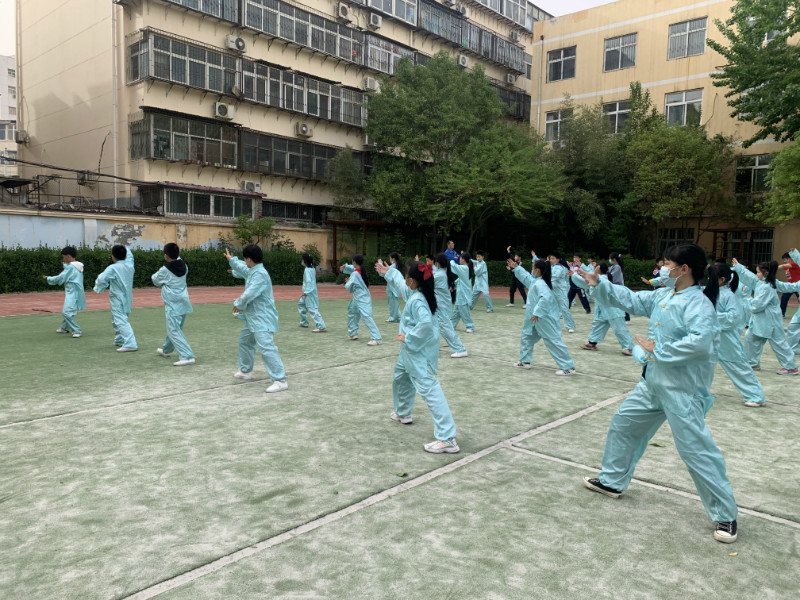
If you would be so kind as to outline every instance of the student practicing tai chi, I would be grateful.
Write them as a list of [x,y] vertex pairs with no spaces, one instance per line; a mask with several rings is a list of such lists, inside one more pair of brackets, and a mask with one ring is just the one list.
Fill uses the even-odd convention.
[[451,286],[456,284],[457,276],[450,270],[450,262],[445,254],[441,253],[435,257],[433,267],[435,291],[437,302],[437,309],[434,314],[439,327],[440,333],[452,352],[451,358],[460,358],[467,357],[468,353],[452,324],[452,310],[449,291]]
[[437,298],[434,287],[433,267],[417,262],[409,263],[405,281],[399,270],[382,263],[375,264],[376,270],[386,277],[387,284],[393,286],[406,301],[399,328],[399,335],[394,339],[401,342],[401,348],[394,372],[392,385],[394,410],[389,417],[400,424],[411,424],[415,396],[418,392],[428,406],[433,420],[435,441],[424,445],[424,450],[431,453],[456,453],[460,451],[456,439],[456,427],[449,406],[436,377],[439,349],[439,334],[437,321],[433,316],[437,310]]
[[[392,286],[387,286],[386,290],[387,296],[387,300],[389,311],[389,318],[385,321],[391,323],[396,323],[400,321],[400,309],[398,292]],[[391,252],[389,259],[391,268],[401,269],[399,264],[400,256],[398,252]]]
[[514,259],[508,259],[508,266],[514,270],[514,274],[528,289],[525,317],[521,336],[519,361],[513,366],[530,370],[533,359],[533,350],[536,343],[541,339],[559,367],[555,374],[560,376],[575,374],[574,362],[561,338],[561,327],[559,323],[560,310],[551,286],[551,264],[540,259],[534,263],[533,274],[528,273],[522,266],[514,266]]
[[268,394],[288,390],[285,369],[274,341],[274,335],[278,330],[278,315],[274,301],[271,278],[263,265],[263,251],[258,245],[250,244],[243,249],[244,261],[234,257],[227,248],[225,254],[234,275],[240,277],[244,274],[245,282],[245,290],[233,303],[235,316],[246,321],[239,335],[238,370],[234,375],[236,379],[252,380],[252,371],[254,367],[256,346],[261,354],[263,363],[273,383],[265,389]]
[[765,398],[763,388],[747,360],[743,350],[741,338],[745,323],[744,322],[745,315],[740,302],[735,295],[739,282],[738,276],[727,265],[718,263],[708,269],[708,279],[716,278],[719,286],[719,295],[716,302],[716,310],[721,329],[718,362],[737,390],[743,396],[745,407],[760,407],[765,405]]
[[[603,341],[609,328],[613,331],[622,349],[622,355],[631,356],[634,343],[624,320],[624,312],[616,307],[605,305],[595,298],[595,312],[587,342],[581,348],[587,350],[598,350],[597,344]],[[575,286],[581,289],[588,290],[591,295],[591,290],[580,275],[573,273],[571,279]],[[603,280],[608,281],[607,273],[609,268],[607,263],[601,262],[599,266],[599,277]]]
[[667,248],[661,278],[666,288],[636,293],[623,286],[600,280],[598,274],[586,273],[580,274],[594,290],[595,299],[635,314],[649,317],[648,339],[637,338],[639,344],[634,351],[635,359],[644,365],[641,379],[612,417],[607,435],[601,470],[597,477],[585,477],[583,483],[588,489],[616,499],[628,488],[636,466],[652,437],[666,420],[669,424],[678,452],[690,473],[708,515],[715,522],[714,539],[729,544],[737,539],[737,507],[729,480],[725,474],[725,462],[703,419],[714,402],[710,391],[717,359],[720,328],[714,305],[718,291],[718,280],[711,278],[703,292],[698,283],[705,277],[706,259],[704,250],[695,244],[681,244]]
[[381,334],[372,316],[372,305],[368,279],[364,267],[364,257],[359,254],[355,254],[351,265],[346,265],[343,271],[348,276],[344,288],[352,294],[352,299],[348,306],[347,322],[348,328],[348,340],[358,340],[359,319],[363,320],[370,334],[369,346],[376,346],[382,343]]
[[86,303],[84,287],[83,264],[76,260],[77,250],[71,246],[66,246],[60,251],[63,265],[61,274],[54,276],[43,276],[49,285],[65,285],[65,298],[62,310],[62,322],[55,333],[66,333],[71,334],[73,338],[81,338],[82,332],[75,319],[78,311],[86,310]]
[[750,302],[752,313],[749,326],[744,339],[744,351],[752,370],[761,371],[760,362],[764,344],[768,341],[781,366],[778,375],[798,375],[798,369],[793,352],[786,340],[783,327],[783,320],[780,309],[775,276],[778,266],[776,261],[761,262],[757,268],[757,278],[734,258],[732,262],[734,270],[742,281],[750,285],[753,290],[753,297]]
[[302,290],[302,295],[298,302],[298,309],[300,316],[300,327],[309,327],[308,315],[310,315],[316,326],[311,333],[319,333],[327,331],[326,326],[319,312],[319,300],[317,288],[316,274],[316,270],[311,257],[309,253],[302,253],[302,263],[304,267]]
[[195,357],[184,335],[183,331],[186,315],[194,311],[189,299],[186,281],[188,268],[180,256],[180,251],[178,245],[174,243],[167,243],[164,248],[164,255],[165,263],[151,278],[154,285],[161,288],[161,295],[165,306],[166,326],[167,336],[162,347],[157,349],[156,353],[167,358],[173,350],[177,350],[179,360],[173,363],[174,366],[185,366],[195,364]]
[[134,272],[134,261],[133,252],[121,245],[114,245],[112,249],[112,263],[96,279],[93,290],[99,294],[108,288],[112,319],[112,326],[115,332],[114,345],[118,347],[116,352],[132,352],[138,349],[135,337],[127,316],[132,312],[132,292]]
[[566,327],[569,333],[575,333],[575,323],[570,311],[568,299],[570,270],[568,266],[564,266],[562,256],[558,253],[551,253],[548,258],[551,265],[551,275],[552,289],[559,307],[564,326]]
[[485,253],[481,251],[476,251],[476,259],[472,260],[474,267],[475,282],[474,284],[470,309],[474,308],[481,294],[483,294],[487,313],[493,313],[493,306],[491,298],[489,294],[488,271],[486,264],[484,261]]
[[[507,246],[508,259],[513,259],[515,264],[514,267],[508,266],[507,267],[511,274],[511,279],[509,293],[509,302],[506,307],[514,307],[514,301],[515,291],[519,290],[524,306],[527,300],[527,294],[522,283],[519,282],[514,275],[513,269],[522,264],[522,256],[520,252],[511,253],[511,246]],[[535,252],[532,250],[532,256],[535,256]]]
[[[787,328],[787,342],[795,355],[800,355],[800,307],[795,312],[795,313]],[[800,293],[800,281],[794,281],[790,282],[776,282],[777,289],[784,294]],[[795,248],[788,253],[794,263],[800,264],[800,252]]]
[[455,304],[451,321],[454,328],[458,325],[459,320],[463,320],[466,329],[466,333],[473,333],[475,329],[474,323],[470,314],[470,305],[472,301],[472,296],[473,282],[475,278],[475,273],[472,261],[471,256],[468,252],[463,252],[460,257],[458,263],[454,260],[449,261],[452,272],[458,277],[456,284],[456,297]]

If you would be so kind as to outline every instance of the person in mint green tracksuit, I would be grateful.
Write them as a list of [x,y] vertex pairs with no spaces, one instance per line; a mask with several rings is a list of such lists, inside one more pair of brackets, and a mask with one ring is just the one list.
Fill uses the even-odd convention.
[[439,326],[440,333],[452,352],[450,358],[460,358],[467,357],[468,353],[452,323],[452,310],[450,288],[451,284],[457,282],[457,277],[450,269],[450,262],[445,253],[440,253],[434,259],[433,265],[434,285],[437,302],[437,309],[434,314]]
[[509,259],[508,264],[517,278],[528,290],[525,316],[521,335],[519,361],[513,365],[519,368],[530,369],[533,361],[533,351],[536,343],[541,339],[559,368],[554,374],[562,376],[575,374],[574,362],[562,340],[559,321],[560,309],[551,287],[551,266],[549,262],[538,260],[533,264],[533,273],[528,273],[526,269]]
[[476,254],[476,259],[473,259],[475,279],[473,289],[470,309],[474,309],[480,295],[483,294],[487,313],[493,313],[493,304],[489,294],[488,269],[484,260],[485,256],[484,252],[478,251]]
[[551,253],[548,258],[551,265],[551,275],[552,289],[559,307],[564,326],[570,334],[575,332],[575,323],[573,318],[569,309],[569,299],[568,301],[570,269],[562,264],[563,258],[559,253]]
[[225,256],[235,277],[246,273],[244,292],[233,302],[234,314],[244,318],[245,323],[239,335],[238,370],[233,376],[239,379],[251,380],[254,366],[256,347],[261,354],[263,363],[273,383],[265,390],[268,394],[288,390],[285,369],[274,341],[274,334],[278,332],[278,315],[273,296],[271,279],[263,264],[263,251],[258,245],[250,244],[243,249],[244,262],[234,256],[226,249]]
[[743,397],[745,406],[758,407],[766,405],[763,388],[748,362],[743,350],[741,338],[745,323],[745,316],[740,301],[734,296],[739,283],[739,277],[726,264],[718,263],[708,269],[708,278],[717,278],[719,286],[719,294],[716,304],[716,310],[721,329],[718,362],[737,390]]
[[634,350],[634,359],[644,365],[641,379],[612,416],[607,435],[601,470],[598,476],[584,478],[583,483],[588,489],[617,499],[630,484],[636,466],[652,438],[664,422],[668,420],[676,447],[690,474],[709,517],[715,522],[714,539],[726,544],[737,540],[737,507],[730,482],[725,473],[725,462],[705,423],[705,415],[714,403],[711,391],[719,347],[720,327],[714,304],[718,294],[718,281],[712,277],[703,291],[698,283],[705,278],[707,263],[705,251],[695,244],[680,244],[666,249],[662,280],[666,287],[650,291],[634,292],[623,286],[600,280],[596,274],[582,274],[598,300],[631,313],[649,317],[647,339],[637,338],[639,345]]
[[470,306],[472,302],[473,284],[475,276],[471,256],[468,252],[462,252],[458,263],[454,260],[450,261],[451,270],[458,278],[456,282],[456,298],[452,317],[451,321],[454,328],[458,325],[459,321],[463,320],[467,333],[473,333],[475,329],[474,323],[470,314]]
[[132,352],[138,349],[134,333],[130,325],[128,316],[132,310],[132,294],[134,271],[134,259],[133,252],[122,245],[114,245],[112,249],[112,264],[105,269],[95,280],[94,291],[99,294],[108,288],[112,319],[112,324],[115,334],[114,343],[118,352]]
[[309,327],[308,315],[310,315],[315,323],[316,327],[312,332],[319,333],[327,331],[325,323],[319,312],[319,300],[317,288],[316,271],[311,255],[308,253],[302,253],[302,260],[304,267],[302,290],[302,295],[298,302],[298,309],[300,316],[300,327]]
[[77,250],[71,246],[67,246],[62,249],[61,255],[63,266],[61,274],[54,276],[43,276],[49,285],[65,285],[65,298],[62,310],[62,323],[56,331],[58,333],[70,333],[73,338],[81,338],[82,332],[75,319],[78,311],[86,310],[86,303],[84,287],[83,264],[76,260]]
[[[797,309],[787,328],[787,342],[795,355],[800,355],[800,308]],[[777,281],[776,286],[779,292],[784,293],[796,292],[800,293],[800,282],[787,282]],[[800,264],[800,252],[795,248],[789,251],[790,257],[796,264]]]
[[776,373],[780,375],[798,375],[798,369],[793,352],[786,340],[783,327],[783,319],[777,294],[777,283],[775,277],[778,265],[776,261],[761,262],[757,268],[758,274],[757,278],[734,258],[733,269],[743,281],[750,284],[753,290],[753,297],[750,301],[752,312],[749,326],[745,335],[743,347],[749,363],[754,370],[760,370],[760,360],[764,345],[768,341],[782,368]]
[[[385,322],[395,323],[400,322],[400,315],[401,315],[398,292],[392,287],[387,285],[386,289],[389,312],[389,317]],[[399,263],[400,259],[400,255],[396,252],[392,252],[389,257],[390,267],[400,270],[401,268]]]
[[[587,342],[581,348],[587,350],[597,350],[597,344],[603,341],[609,328],[613,331],[622,349],[622,354],[628,356],[632,355],[634,343],[624,320],[624,312],[615,307],[605,305],[595,299],[595,312]],[[578,288],[588,290],[588,295],[592,296],[592,290],[577,272],[572,274],[571,279]],[[608,274],[609,267],[606,262],[599,263],[600,271],[599,278],[608,281]]]
[[382,337],[373,317],[371,295],[369,291],[369,283],[365,269],[363,255],[355,254],[351,265],[346,265],[343,271],[348,277],[344,288],[352,294],[352,299],[348,306],[347,323],[349,340],[358,340],[359,320],[363,320],[370,334],[370,340],[366,345],[375,346],[382,344]]
[[402,424],[411,424],[415,396],[418,392],[427,404],[433,420],[435,441],[424,445],[424,450],[433,453],[458,453],[459,449],[456,439],[456,427],[449,406],[436,377],[439,349],[439,328],[434,315],[438,307],[432,266],[413,261],[409,266],[405,279],[399,270],[390,267],[384,263],[375,264],[375,269],[387,279],[387,285],[393,286],[406,301],[401,317],[397,341],[401,341],[401,349],[394,369],[392,389],[394,410],[389,417],[393,420]]
[[183,331],[186,315],[194,311],[189,298],[186,281],[188,272],[188,268],[180,256],[180,249],[176,243],[167,243],[164,248],[165,263],[151,278],[154,285],[161,288],[161,295],[164,302],[165,310],[167,336],[161,348],[156,349],[158,354],[167,358],[173,350],[177,351],[179,360],[173,363],[174,366],[185,366],[195,364],[195,357],[186,339]]

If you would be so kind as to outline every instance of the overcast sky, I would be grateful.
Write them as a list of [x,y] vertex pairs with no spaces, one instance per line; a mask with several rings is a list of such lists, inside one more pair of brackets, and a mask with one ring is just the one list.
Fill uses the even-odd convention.
[[[0,54],[5,55],[15,54],[15,44],[14,37],[15,33],[14,20],[14,14],[15,0],[0,0]],[[556,16],[578,11],[595,6],[606,4],[615,0],[534,0],[535,4],[547,12]],[[52,0],[39,0],[43,2]]]

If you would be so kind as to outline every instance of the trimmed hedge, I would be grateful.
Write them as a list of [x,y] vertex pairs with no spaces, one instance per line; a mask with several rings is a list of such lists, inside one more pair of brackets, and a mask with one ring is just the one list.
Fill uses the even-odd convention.
[[[46,283],[41,275],[58,275],[62,269],[60,249],[42,247],[35,249],[12,249],[0,247],[0,293],[30,292],[59,289]],[[186,249],[181,251],[181,256],[189,268],[188,282],[189,286],[242,286],[242,281],[231,276],[227,271],[228,267],[223,250]],[[264,252],[264,265],[270,275],[274,285],[302,285],[303,267],[301,263],[301,254],[295,251],[284,249]],[[79,248],[77,260],[84,264],[84,287],[91,291],[97,276],[111,263],[111,250],[102,248]],[[159,250],[134,250],[135,266],[134,287],[152,287],[151,277],[163,264],[163,252]]]

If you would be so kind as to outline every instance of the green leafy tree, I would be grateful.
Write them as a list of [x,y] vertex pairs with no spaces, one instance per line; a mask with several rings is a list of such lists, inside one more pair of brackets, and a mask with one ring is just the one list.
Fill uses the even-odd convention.
[[351,147],[347,145],[336,153],[333,159],[329,161],[326,173],[326,178],[334,198],[334,204],[344,215],[354,216],[357,210],[365,207],[367,203],[367,197],[364,184],[364,176],[360,162],[356,160]]
[[761,204],[756,210],[754,216],[761,220],[772,223],[784,223],[790,220],[800,218],[800,147],[796,142],[800,142],[800,133],[795,136],[796,143],[787,146],[782,151],[776,155],[770,164],[770,169],[767,180],[769,190]]
[[236,219],[236,223],[233,229],[233,241],[237,242],[241,247],[251,244],[256,244],[260,246],[269,246],[275,239],[274,227],[276,222],[270,218],[266,218],[252,219],[250,215],[241,215]]
[[715,24],[724,37],[722,41],[708,40],[708,45],[724,57],[726,63],[721,69],[721,73],[711,74],[715,86],[727,88],[726,96],[735,116],[742,121],[752,122],[759,130],[742,144],[745,148],[759,140],[771,137],[778,141],[791,140],[800,129],[800,49],[796,42],[796,36],[800,31],[800,0],[738,0],[731,9],[731,17],[724,22],[715,19]]

